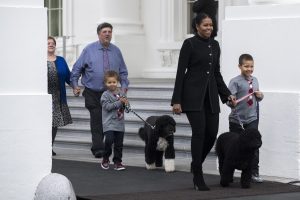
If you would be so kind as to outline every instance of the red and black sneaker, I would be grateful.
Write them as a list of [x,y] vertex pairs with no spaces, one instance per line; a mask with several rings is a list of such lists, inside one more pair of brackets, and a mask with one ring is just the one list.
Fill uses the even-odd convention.
[[110,163],[109,159],[106,159],[104,157],[101,163],[101,167],[106,170],[109,169],[109,163]]
[[125,170],[126,169],[124,165],[120,162],[118,162],[114,164],[114,170],[121,171],[121,170]]

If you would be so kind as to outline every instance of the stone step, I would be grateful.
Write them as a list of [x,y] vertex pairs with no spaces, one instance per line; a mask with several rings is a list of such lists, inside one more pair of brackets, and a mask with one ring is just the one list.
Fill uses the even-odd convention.
[[[127,93],[127,98],[130,100],[134,99],[149,100],[158,100],[169,101],[169,103],[172,96],[173,90],[169,89],[154,89],[136,88],[134,89],[130,88]],[[78,97],[74,97],[73,93],[72,91],[68,89],[67,92],[68,100],[71,98],[83,98],[82,96]]]
[[[173,115],[170,104],[174,85],[174,80],[150,79],[132,79],[130,82],[130,86],[127,95],[132,110],[144,120],[150,116],[170,115],[174,118],[177,124],[174,136],[174,143],[176,154],[176,158],[183,158],[190,157],[190,151],[191,129],[185,114],[180,115]],[[80,159],[86,159],[91,160],[95,159],[90,154],[91,141],[90,124],[90,116],[88,111],[85,107],[84,97],[81,95],[78,97],[74,97],[71,87],[67,87],[67,97],[68,103],[73,120],[73,124],[62,127],[60,127],[54,144],[55,148],[60,150],[63,155],[63,159],[67,159],[76,160],[76,155],[72,154],[89,155],[89,158],[85,158],[81,157]],[[144,126],[144,122],[132,112],[130,112],[125,114],[125,124],[124,147],[124,152],[141,155],[143,154],[145,144],[139,137],[137,133],[140,127]]]
[[[150,110],[145,110],[147,109],[143,110],[139,110],[139,113],[137,110],[135,111],[137,115],[131,112],[127,113],[125,113],[125,123],[128,122],[135,122],[140,123],[144,122],[141,120],[146,120],[148,117],[153,116],[169,115],[172,116],[178,125],[187,125],[188,123],[188,121],[185,114],[178,115],[174,115],[169,111],[164,111],[158,112],[160,113]],[[72,117],[74,120],[75,121],[81,120],[85,121],[89,121],[90,120],[90,116],[88,110],[79,108],[80,109],[72,109],[70,110]],[[139,117],[143,118],[141,119]]]
[[[58,133],[55,141],[56,144],[61,143],[59,144],[71,145],[75,145],[84,146],[90,148],[91,144],[91,135],[87,134],[82,134],[74,132],[70,133],[64,132],[62,135],[60,131],[60,133]],[[129,137],[126,132],[124,139],[124,148],[130,149],[131,148],[138,149],[142,151],[144,150],[145,142],[140,139],[133,138]],[[182,142],[184,140],[175,140],[174,142],[174,146],[176,151],[181,151],[185,152],[186,151],[190,151],[190,141]]]
[[[59,127],[58,131],[61,132],[79,132],[87,134],[90,134],[90,127],[89,123],[82,123],[79,125],[75,123],[62,127]],[[190,138],[192,133],[190,127],[182,126],[177,126],[176,128],[175,137],[186,137]],[[143,127],[143,124],[125,124],[125,130],[126,134],[128,134],[137,135],[139,128]]]

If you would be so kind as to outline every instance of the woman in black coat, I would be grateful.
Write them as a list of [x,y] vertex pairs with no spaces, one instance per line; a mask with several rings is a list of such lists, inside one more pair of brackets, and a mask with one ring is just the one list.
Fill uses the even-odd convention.
[[226,85],[220,72],[220,48],[218,42],[210,37],[213,29],[212,20],[207,14],[199,13],[193,21],[196,35],[185,40],[180,51],[178,66],[174,90],[171,104],[173,107],[173,112],[179,114],[182,112],[186,113],[188,119],[192,129],[191,149],[192,157],[191,170],[194,176],[193,179],[195,190],[209,190],[204,181],[203,177],[202,164],[213,146],[218,132],[220,107],[219,104],[219,95],[223,103],[230,100],[233,105],[235,101]]

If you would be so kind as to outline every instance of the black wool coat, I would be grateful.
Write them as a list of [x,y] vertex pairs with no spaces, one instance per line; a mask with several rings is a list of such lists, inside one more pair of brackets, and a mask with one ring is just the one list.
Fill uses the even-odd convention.
[[219,43],[215,40],[211,38],[206,40],[198,35],[192,37],[185,40],[180,51],[178,66],[174,89],[171,104],[181,104],[183,112],[190,111],[203,111],[205,95],[209,95],[209,100],[211,107],[213,113],[220,113],[219,99],[219,95],[223,103],[227,102],[228,98],[231,94],[224,81],[220,71],[220,50]]

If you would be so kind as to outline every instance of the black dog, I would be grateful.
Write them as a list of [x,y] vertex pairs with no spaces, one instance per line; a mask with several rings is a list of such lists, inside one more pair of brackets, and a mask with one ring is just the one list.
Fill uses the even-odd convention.
[[[141,139],[145,141],[145,154],[146,168],[150,170],[150,169],[154,169],[157,167],[162,167],[163,163],[163,154],[165,157],[165,171],[170,172],[175,171],[175,164],[174,135],[173,135],[176,130],[176,122],[172,117],[167,115],[161,116],[151,116],[146,119],[146,123],[139,130],[139,135]],[[155,126],[153,127],[150,126]]]
[[257,129],[246,129],[243,133],[228,132],[224,133],[219,136],[216,143],[216,152],[218,157],[219,163],[219,170],[221,178],[220,183],[223,187],[228,187],[230,182],[233,182],[233,178],[234,170],[237,169],[242,170],[240,183],[242,188],[249,188],[251,181],[251,164],[254,157],[255,151],[259,149],[262,144],[261,135]]

